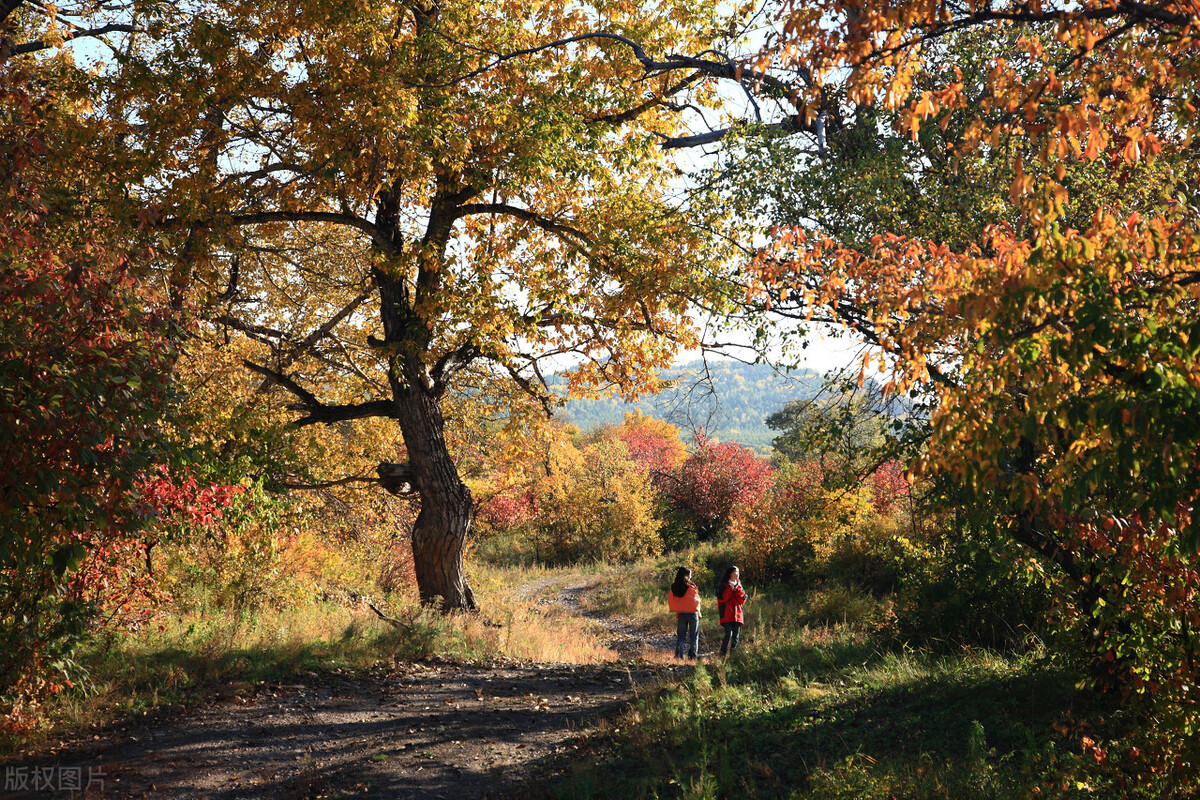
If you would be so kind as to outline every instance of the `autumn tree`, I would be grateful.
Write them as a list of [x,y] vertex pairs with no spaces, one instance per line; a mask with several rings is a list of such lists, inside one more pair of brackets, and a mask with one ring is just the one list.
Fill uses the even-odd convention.
[[[836,3],[786,8],[777,57],[794,60],[814,77],[803,97],[807,115],[819,114],[832,82],[850,105],[890,115],[900,133],[940,141],[948,167],[995,163],[1009,176],[1001,199],[983,187],[990,208],[971,237],[938,236],[931,228],[888,226],[884,217],[869,235],[846,240],[809,226],[787,228],[758,270],[764,295],[802,317],[817,316],[851,327],[877,347],[871,360],[889,375],[887,391],[921,396],[931,411],[928,448],[914,465],[920,473],[965,488],[980,506],[995,511],[1011,537],[1041,556],[1050,573],[1070,585],[1072,620],[1125,688],[1152,696],[1175,736],[1195,734],[1197,713],[1186,686],[1194,681],[1197,580],[1195,557],[1200,534],[1192,513],[1200,490],[1196,340],[1198,291],[1195,133],[1198,54],[1195,10],[1182,3],[892,4]],[[1186,771],[1187,749],[1168,733],[1126,767],[1147,782]],[[993,36],[1007,47],[980,51],[981,72],[952,58],[963,37]]]
[[687,457],[686,447],[681,439],[679,429],[670,423],[640,413],[628,412],[622,424],[613,432],[628,448],[630,457],[654,481],[661,484],[679,468]]
[[[791,18],[808,58],[853,66],[847,96],[899,110],[896,122],[915,133],[931,115],[940,123],[956,121],[962,134],[943,145],[970,161],[986,146],[1013,153],[1009,222],[982,230],[980,241],[952,251],[945,243],[878,233],[869,248],[860,250],[798,230],[783,234],[781,250],[802,257],[763,266],[767,283],[775,286],[780,266],[797,280],[786,281],[803,306],[854,326],[895,360],[890,390],[932,394],[937,409],[926,469],[950,471],[978,488],[1005,486],[1021,521],[1014,534],[1049,556],[1062,550],[1033,510],[1045,502],[1082,509],[1112,475],[1142,475],[1148,488],[1118,501],[1108,488],[1105,505],[1118,502],[1130,512],[1165,514],[1168,520],[1197,493],[1188,468],[1196,447],[1177,425],[1186,415],[1189,392],[1162,394],[1148,374],[1166,371],[1165,385],[1194,386],[1189,359],[1194,212],[1190,210],[1188,89],[1177,81],[1190,74],[1189,24],[1167,9],[1146,18],[1144,9],[1089,7],[1015,11],[1017,52],[1042,72],[995,58],[968,97],[953,64],[939,64],[943,85],[913,94],[904,88],[933,71],[915,43],[948,40],[955,29],[992,25],[1011,30],[992,9],[965,12],[953,27],[935,18],[884,10],[853,19],[845,32],[819,37],[797,17]],[[1170,62],[1149,77],[1126,61],[1135,52],[1148,63]],[[1157,405],[1172,397],[1160,414],[1137,413],[1125,403]],[[1091,198],[1072,199],[1092,188],[1111,203],[1098,209]],[[982,433],[999,425],[1014,432],[1011,438]],[[1160,156],[1145,167],[1138,158],[1151,150]],[[889,43],[877,50],[868,46],[876,33]],[[1076,203],[1092,209],[1090,218],[1075,213]],[[1066,48],[1065,69],[1052,60]]]
[[538,560],[550,563],[572,563],[608,559],[636,559],[659,550],[661,522],[656,513],[655,496],[650,477],[631,456],[625,443],[617,437],[606,436],[579,449],[567,439],[554,442],[546,455],[545,474],[534,484],[531,493],[537,514],[525,524]]
[[756,503],[773,485],[773,473],[770,465],[743,446],[733,442],[718,442],[699,433],[694,449],[667,484],[665,492],[671,505],[692,529],[698,539],[707,540],[726,530],[730,522],[738,513]]
[[131,559],[141,560],[142,532],[154,511],[140,497],[139,487],[149,471],[173,458],[163,427],[170,412],[169,378],[175,339],[156,293],[138,281],[147,252],[94,197],[102,193],[97,176],[78,168],[69,149],[88,140],[87,102],[73,65],[57,60],[31,64],[13,54],[36,49],[16,34],[9,5],[0,5],[0,465],[5,477],[0,492],[0,691],[8,716],[4,724],[20,724],[22,700],[56,689],[76,676],[70,656],[103,605],[117,610],[139,589],[127,570]]
[[[301,427],[380,417],[394,420],[402,434],[405,461],[381,453],[377,479],[388,491],[420,499],[412,540],[420,594],[453,610],[475,606],[461,563],[474,505],[447,440],[444,406],[467,374],[484,372],[517,382],[539,406],[554,403],[541,381],[549,365],[569,363],[572,392],[614,388],[627,396],[656,387],[655,369],[666,366],[680,348],[698,344],[693,309],[719,310],[726,286],[714,280],[725,256],[702,206],[670,202],[676,173],[667,150],[694,142],[677,113],[691,96],[704,96],[711,79],[754,80],[729,59],[704,56],[726,25],[707,4],[678,1],[646,6],[617,2],[381,4],[280,2],[211,2],[179,14],[160,4],[133,4],[137,31],[124,39],[113,68],[97,76],[104,118],[123,124],[128,189],[156,209],[146,223],[163,234],[163,275],[177,299],[206,307],[211,326],[257,338],[269,355],[247,364],[267,384],[289,394]],[[284,326],[262,300],[269,285],[311,298],[304,314]]]

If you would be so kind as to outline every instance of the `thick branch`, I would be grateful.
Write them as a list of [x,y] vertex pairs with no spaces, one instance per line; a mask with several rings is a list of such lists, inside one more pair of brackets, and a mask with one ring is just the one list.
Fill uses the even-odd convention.
[[415,488],[413,471],[409,463],[400,463],[382,462],[376,468],[380,484],[389,492],[400,497],[412,497],[418,494]]
[[453,375],[465,368],[473,361],[482,355],[480,350],[474,343],[466,343],[443,356],[434,366],[430,372],[431,377],[440,392]]
[[791,97],[794,93],[792,87],[774,77],[737,64],[726,57],[719,61],[696,56],[669,55],[660,60],[649,57],[640,43],[625,36],[609,32],[600,31],[582,34],[502,54],[489,52],[494,58],[488,63],[448,82],[430,88],[446,88],[476,77],[508,61],[581,42],[592,41],[612,41],[628,47],[647,74],[668,72],[680,70],[694,70],[709,76],[751,83],[766,87],[778,97]]
[[280,385],[297,398],[298,402],[290,405],[289,409],[307,412],[307,415],[291,423],[298,428],[317,423],[327,424],[351,420],[378,417],[397,418],[396,404],[389,400],[378,400],[355,404],[328,405],[323,403],[294,379],[287,375],[247,360],[243,360],[244,366]]
[[373,223],[355,215],[331,212],[312,212],[279,211],[235,214],[229,218],[234,225],[250,225],[286,222],[323,222],[355,228],[367,234],[389,256],[399,255],[399,250],[393,241]]

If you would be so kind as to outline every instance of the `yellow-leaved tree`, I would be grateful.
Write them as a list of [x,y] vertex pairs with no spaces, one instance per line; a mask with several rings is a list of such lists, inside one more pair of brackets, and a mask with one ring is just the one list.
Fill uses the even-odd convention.
[[[444,404],[463,386],[501,377],[523,388],[529,400],[547,409],[557,400],[541,380],[548,370],[570,365],[571,392],[615,388],[628,397],[657,386],[656,372],[680,349],[697,345],[694,305],[719,308],[726,288],[715,278],[725,256],[703,207],[679,203],[668,147],[689,142],[676,107],[715,79],[741,77],[732,61],[684,55],[707,51],[726,26],[709,4],[687,0],[573,3],[562,0],[398,3],[223,0],[178,9],[134,2],[136,28],[101,75],[103,114],[119,126],[129,155],[126,183],[152,210],[143,222],[163,235],[161,256],[176,302],[198,302],[212,331],[245,334],[260,348],[245,364],[264,384],[287,393],[296,425],[335,425],[376,416],[396,421],[404,447],[378,453],[377,482],[393,493],[420,499],[411,540],[420,595],[449,609],[475,608],[462,558],[474,507],[448,438]],[[502,411],[521,412],[518,400]]]

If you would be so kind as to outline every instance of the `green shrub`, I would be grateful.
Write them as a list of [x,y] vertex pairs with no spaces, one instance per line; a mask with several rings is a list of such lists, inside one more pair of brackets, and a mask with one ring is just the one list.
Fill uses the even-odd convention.
[[1053,600],[1051,589],[1011,540],[996,534],[964,533],[957,542],[945,541],[936,546],[910,548],[899,555],[904,570],[896,594],[897,631],[904,639],[928,644],[975,645],[1004,648],[1020,647],[1032,636],[1043,637],[1048,629],[1048,616]]

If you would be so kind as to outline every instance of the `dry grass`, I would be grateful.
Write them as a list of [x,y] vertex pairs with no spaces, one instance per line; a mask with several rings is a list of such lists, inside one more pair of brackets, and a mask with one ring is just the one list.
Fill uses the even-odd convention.
[[[496,659],[579,664],[613,662],[619,655],[604,645],[601,627],[551,602],[563,585],[603,572],[603,566],[553,570],[534,568],[504,569],[474,563],[468,570],[483,613],[445,616],[401,595],[376,596],[373,603],[401,624],[398,628],[382,620],[365,604],[327,595],[281,609],[263,606],[250,613],[225,612],[201,602],[194,611],[161,614],[152,624],[138,631],[111,631],[99,636],[80,653],[80,663],[90,672],[89,682],[52,698],[38,711],[43,725],[26,735],[0,742],[0,752],[43,745],[56,738],[133,716],[140,716],[208,694],[234,692],[264,681],[284,680],[293,675],[342,668],[358,669],[387,662],[437,656],[471,661]],[[656,663],[670,663],[674,659],[648,651],[645,656]],[[630,616],[650,615],[649,603]]]
[[462,618],[466,635],[477,637],[495,654],[522,660],[583,664],[615,661],[618,654],[599,643],[595,624],[568,612],[560,606],[546,602],[554,598],[564,584],[578,579],[586,573],[578,569],[552,569],[536,568],[502,569],[476,565],[473,575],[475,591],[486,614]]

